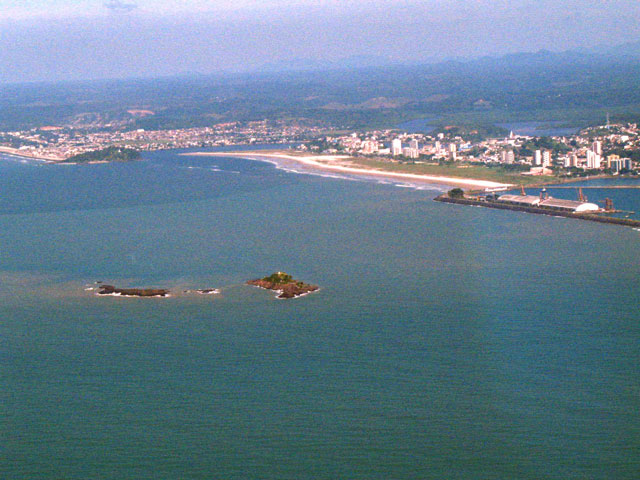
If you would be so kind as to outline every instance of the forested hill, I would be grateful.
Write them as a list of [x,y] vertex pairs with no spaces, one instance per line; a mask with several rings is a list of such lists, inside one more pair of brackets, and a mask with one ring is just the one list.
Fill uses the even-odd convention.
[[432,118],[437,121],[458,124],[463,120],[476,124],[496,124],[517,121],[550,121],[589,124],[602,123],[607,112],[613,120],[631,120],[640,114],[640,57],[571,52],[555,53],[542,51],[466,61],[452,61],[426,65],[374,67],[271,73],[205,75],[143,80],[129,80],[42,84],[4,85],[0,92],[0,132],[54,125],[75,128],[136,129],[143,128],[149,130],[209,126],[215,123],[253,121],[257,120],[310,122],[336,128],[391,128],[403,121],[419,118]]
[[70,163],[110,162],[120,161],[119,162],[138,160],[142,155],[136,150],[118,147],[109,147],[104,149],[84,153],[73,156],[66,159],[65,162]]

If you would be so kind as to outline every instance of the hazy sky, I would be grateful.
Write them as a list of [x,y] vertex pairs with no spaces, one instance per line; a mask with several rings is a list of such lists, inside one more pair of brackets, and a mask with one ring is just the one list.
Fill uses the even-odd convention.
[[261,65],[294,59],[335,60],[356,55],[377,56],[396,63],[416,62],[436,58],[494,55],[517,51],[560,50],[621,43],[640,39],[640,2],[636,0],[464,0],[356,0],[218,0],[169,1],[165,0],[0,0],[0,82],[116,77],[170,75],[186,72],[244,71],[258,69]]

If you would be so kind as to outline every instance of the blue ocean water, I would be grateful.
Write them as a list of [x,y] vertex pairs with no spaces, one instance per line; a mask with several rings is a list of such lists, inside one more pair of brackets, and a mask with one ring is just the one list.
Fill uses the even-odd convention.
[[[176,152],[155,152],[136,163],[80,166],[55,166],[2,158],[0,170],[0,477],[14,479],[158,479],[450,478],[461,479],[636,479],[640,470],[640,263],[637,255],[640,233],[629,228],[513,212],[433,203],[436,192],[291,173],[264,163],[233,158],[177,156]],[[99,298],[86,289],[99,279],[125,286],[161,286],[179,292],[187,288],[218,287],[221,295],[153,299]],[[280,270],[321,286],[320,292],[292,301],[276,300],[271,293],[242,285],[244,281]],[[640,203],[635,190],[618,191],[631,205]]]

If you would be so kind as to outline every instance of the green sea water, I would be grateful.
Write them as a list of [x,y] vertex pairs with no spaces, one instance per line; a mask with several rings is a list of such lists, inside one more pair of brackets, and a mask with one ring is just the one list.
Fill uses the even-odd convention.
[[[432,202],[437,192],[369,182],[300,175],[242,159],[180,157],[172,152],[158,152],[138,163],[86,166],[51,166],[0,159],[0,479],[636,479],[640,477],[640,232],[617,226]],[[89,289],[99,280],[123,286],[165,286],[178,293],[190,288],[220,287],[219,296],[177,295],[164,299],[99,298]],[[244,281],[281,270],[321,287],[319,292],[294,300],[278,300],[269,292],[242,285]]]

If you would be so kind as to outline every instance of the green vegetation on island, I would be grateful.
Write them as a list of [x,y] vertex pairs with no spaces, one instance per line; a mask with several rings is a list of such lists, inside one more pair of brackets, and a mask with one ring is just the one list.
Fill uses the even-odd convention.
[[314,291],[318,291],[319,287],[315,285],[307,284],[301,281],[296,280],[289,274],[282,272],[277,272],[269,276],[259,279],[252,280],[245,282],[249,285],[255,286],[266,289],[275,291],[279,293],[278,298],[282,298],[285,299],[298,297]]
[[81,163],[104,162],[123,162],[137,160],[141,158],[141,155],[139,151],[127,148],[112,146],[103,149],[84,153],[72,156],[63,161],[66,163]]
[[460,188],[455,188],[448,191],[448,196],[451,198],[464,198],[464,191]]
[[262,280],[270,282],[276,284],[276,285],[290,283],[294,281],[292,276],[286,273],[282,272],[276,272],[269,276],[262,279]]

